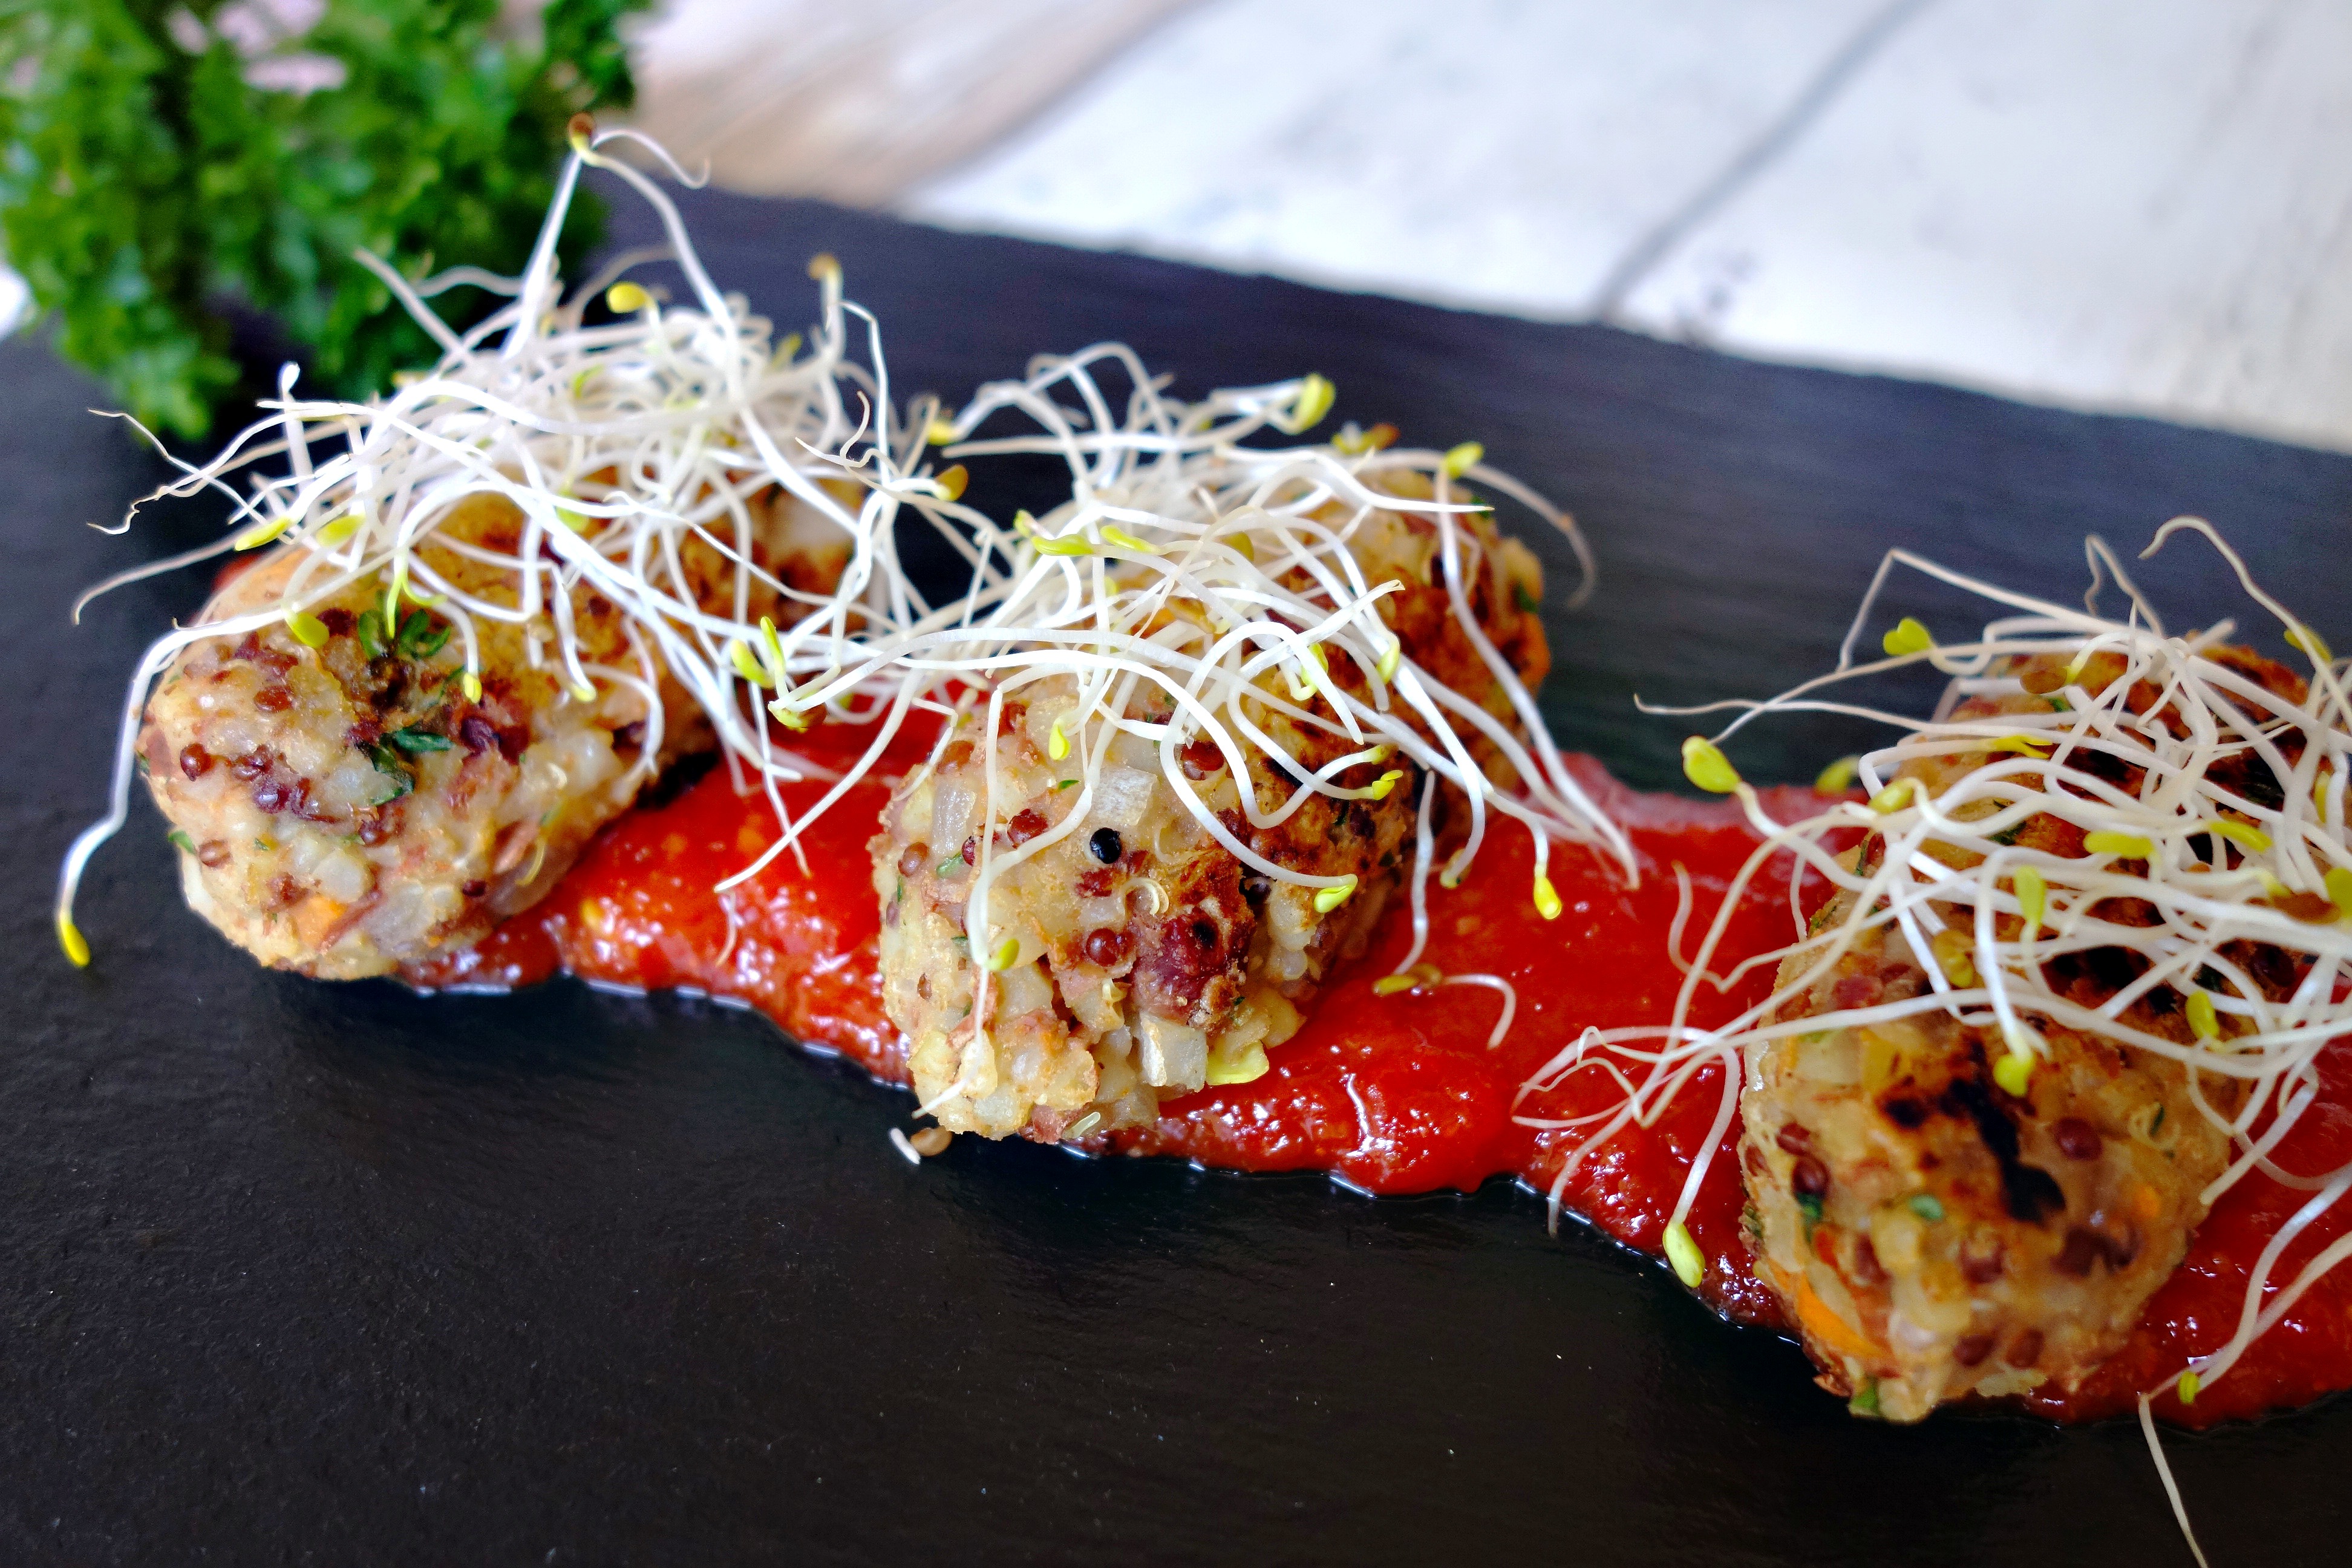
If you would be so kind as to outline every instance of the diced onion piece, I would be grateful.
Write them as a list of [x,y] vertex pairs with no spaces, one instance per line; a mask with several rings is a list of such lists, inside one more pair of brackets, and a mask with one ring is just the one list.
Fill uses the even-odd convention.
[[1210,1087],[1246,1083],[1263,1076],[1270,1069],[1262,1041],[1254,1039],[1236,1049],[1211,1048],[1206,1058],[1205,1081]]

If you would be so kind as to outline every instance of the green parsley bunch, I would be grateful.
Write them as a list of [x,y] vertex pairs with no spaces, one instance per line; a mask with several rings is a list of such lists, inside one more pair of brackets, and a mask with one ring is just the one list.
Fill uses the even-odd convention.
[[[442,259],[518,272],[549,203],[567,121],[575,111],[625,108],[634,89],[616,24],[649,0],[550,0],[532,25],[485,0],[0,0],[0,237],[38,307],[56,319],[59,352],[103,378],[142,421],[193,439],[206,432],[215,403],[238,383],[225,306],[266,312],[305,351],[320,390],[356,399],[383,389],[394,369],[432,361],[436,349],[352,253],[362,247],[416,277]],[[569,257],[593,244],[602,212],[584,191],[563,237]]]

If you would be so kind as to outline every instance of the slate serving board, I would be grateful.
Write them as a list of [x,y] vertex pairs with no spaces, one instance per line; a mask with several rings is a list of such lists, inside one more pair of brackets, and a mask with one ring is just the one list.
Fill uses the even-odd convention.
[[[602,995],[566,982],[515,998],[418,998],[383,983],[332,987],[258,971],[181,909],[152,811],[100,858],[82,910],[100,962],[78,974],[56,953],[46,910],[58,853],[100,806],[121,681],[147,636],[202,598],[188,578],[131,589],[66,628],[75,588],[218,526],[211,505],[155,510],[125,540],[92,532],[160,475],[37,340],[0,345],[8,590],[0,606],[8,1016],[0,1088],[0,1561],[673,1563],[747,1561],[1538,1561],[1719,1563],[2185,1562],[2137,1430],[1948,1416],[1906,1431],[1850,1421],[1786,1342],[1719,1324],[1658,1270],[1571,1226],[1549,1238],[1538,1199],[1502,1183],[1472,1195],[1373,1202],[1310,1177],[1258,1179],[969,1142],[916,1171],[884,1142],[907,1100],[790,1045],[761,1019],[693,1000]],[[1682,721],[1639,715],[1630,702],[1762,694],[1824,667],[1880,552],[1897,543],[2054,595],[2079,593],[2086,531],[2134,549],[2177,511],[2209,514],[2341,647],[2352,641],[2352,459],[2137,420],[2074,416],[1935,387],[1748,363],[1599,329],[1530,325],[1134,259],[928,231],[820,206],[702,195],[685,202],[713,273],[790,326],[813,313],[806,258],[827,248],[887,324],[898,388],[961,395],[1042,350],[1123,336],[1188,391],[1321,370],[1340,387],[1339,416],[1391,420],[1431,445],[1471,438],[1581,517],[1601,563],[1598,599],[1552,624],[1559,668],[1545,697],[1559,733],[1645,786],[1672,784]],[[2341,1543],[2352,1409],[2341,1403],[2168,1446],[2218,1563],[2312,1561]],[[1790,723],[1737,750],[1750,777],[1807,777],[1852,735]],[[2145,575],[2184,621],[2209,618],[2226,581],[2199,550],[2177,547]],[[1895,605],[1954,634],[1970,625],[1951,595],[1909,586]],[[615,242],[651,237],[624,203]]]

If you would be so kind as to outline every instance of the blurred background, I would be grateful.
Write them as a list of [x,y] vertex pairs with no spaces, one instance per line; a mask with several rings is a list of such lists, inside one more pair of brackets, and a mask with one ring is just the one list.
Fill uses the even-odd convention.
[[[1937,379],[2067,406],[2136,412],[2352,449],[2352,3],[2341,0],[673,0],[651,11],[608,4],[635,82],[631,119],[727,187],[882,208],[927,223],[1154,253],[1224,268],[1547,320],[1594,320],[1743,354]],[[302,95],[331,88],[304,35],[341,3],[257,0],[175,12],[184,48],[226,38],[268,90]],[[509,3],[498,27],[530,32],[540,7]]]

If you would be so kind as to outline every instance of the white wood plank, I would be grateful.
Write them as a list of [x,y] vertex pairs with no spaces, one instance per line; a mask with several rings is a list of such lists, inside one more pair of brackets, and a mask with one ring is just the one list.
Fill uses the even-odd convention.
[[2352,4],[2334,0],[1941,0],[1903,35],[1790,153],[1696,231],[1628,301],[1627,315],[1653,330],[1762,355],[1928,374],[2041,399],[2213,422],[2334,447],[2352,447]]
[[634,122],[667,146],[689,168],[707,161],[718,184],[761,195],[817,195],[860,205],[888,203],[918,182],[970,157],[1057,100],[1109,56],[1192,0],[678,0],[632,40],[640,96]]
[[1669,0],[1637,5],[1593,0],[1221,0],[1166,25],[1024,134],[910,196],[901,210],[928,221],[1152,252],[1339,285],[1558,317],[1580,314],[1618,258],[1752,140],[1884,0]]

